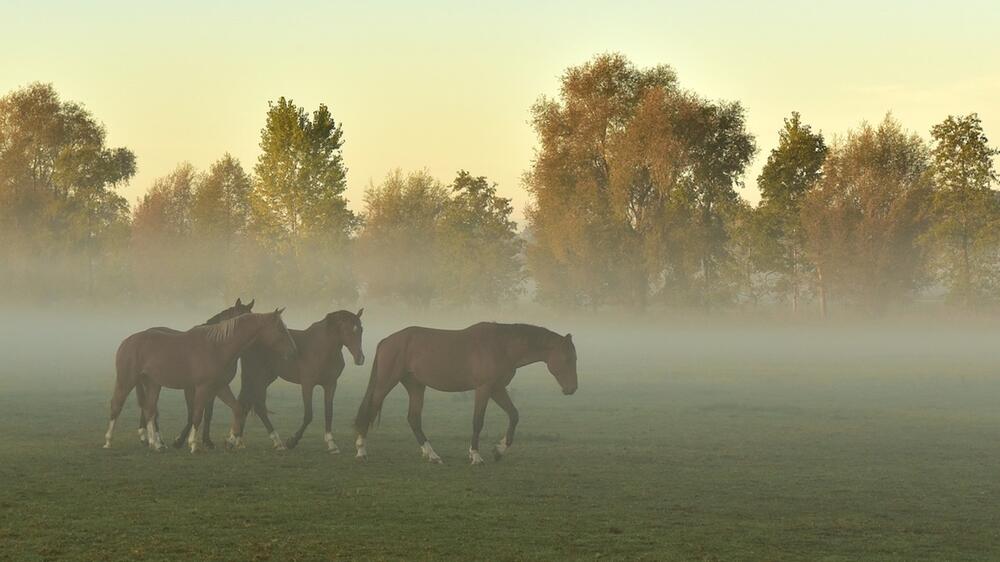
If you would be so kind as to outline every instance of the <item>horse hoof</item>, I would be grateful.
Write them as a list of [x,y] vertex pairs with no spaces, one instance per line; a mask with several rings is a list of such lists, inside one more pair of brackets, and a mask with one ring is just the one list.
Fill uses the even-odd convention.
[[288,448],[285,443],[279,442],[278,442],[274,444],[274,449],[277,451],[284,451],[288,450]]
[[203,445],[206,449],[210,450],[214,450],[215,448],[215,443],[210,440],[203,440]]
[[286,441],[285,445],[286,449],[294,449],[297,445],[299,440],[293,437],[287,441]]
[[111,448],[111,444],[110,443],[106,443],[101,447],[104,449],[109,449]]
[[433,456],[428,459],[428,461],[432,464],[444,464],[442,459],[438,456]]
[[358,462],[367,462],[368,458],[366,454],[360,452],[356,455],[355,460]]
[[173,448],[178,449],[183,448],[185,444],[185,440],[180,437],[179,437],[174,440],[172,444]]
[[328,453],[332,455],[336,455],[340,454],[341,451],[339,449],[336,445],[333,446],[328,448]]
[[503,454],[500,450],[499,448],[494,448],[493,453],[494,460],[498,462],[503,459]]

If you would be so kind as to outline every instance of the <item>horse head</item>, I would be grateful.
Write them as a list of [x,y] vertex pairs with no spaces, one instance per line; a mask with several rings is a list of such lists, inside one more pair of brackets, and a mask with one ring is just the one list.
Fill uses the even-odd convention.
[[362,308],[356,313],[344,310],[331,313],[326,316],[325,322],[330,337],[348,349],[352,356],[356,365],[360,366],[364,364],[365,360],[362,343],[363,327],[361,321],[361,317],[364,309]]
[[549,349],[545,362],[550,372],[560,385],[565,395],[572,395],[578,388],[577,365],[577,353],[570,333],[565,336],[559,336],[553,339],[553,342]]

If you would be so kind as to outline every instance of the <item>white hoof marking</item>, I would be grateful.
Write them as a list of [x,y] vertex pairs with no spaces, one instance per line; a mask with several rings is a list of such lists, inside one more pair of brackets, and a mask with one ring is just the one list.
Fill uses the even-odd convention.
[[[272,440],[273,445],[274,449],[279,450],[286,450],[287,448],[285,444],[281,439],[276,430],[270,433],[269,436]],[[237,439],[233,438],[233,444],[235,445],[236,440]]]
[[327,445],[327,449],[330,454],[339,454],[340,452],[339,448],[334,441],[332,433],[325,433],[324,440]]
[[112,419],[109,423],[107,431],[105,435],[105,443],[103,448],[107,449],[111,448],[111,442],[113,434],[113,430],[116,420]]
[[421,447],[421,451],[422,457],[432,463],[439,464],[443,464],[442,460],[434,450],[429,442],[430,441],[426,441]]
[[484,459],[480,455],[478,450],[472,449],[470,448],[469,452],[470,462],[471,465],[480,465],[485,463]]

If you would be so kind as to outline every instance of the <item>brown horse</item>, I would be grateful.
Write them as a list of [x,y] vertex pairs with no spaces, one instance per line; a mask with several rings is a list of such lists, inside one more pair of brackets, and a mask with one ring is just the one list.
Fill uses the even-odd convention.
[[[142,331],[126,338],[119,347],[116,357],[117,376],[105,446],[109,449],[114,426],[126,398],[136,384],[143,384],[145,392],[145,413],[151,446],[157,450],[165,448],[154,424],[157,417],[157,403],[161,388],[194,389],[193,414],[193,429],[187,440],[193,453],[198,449],[197,436],[207,402],[213,399],[223,387],[230,383],[234,374],[226,368],[254,343],[260,343],[286,355],[295,354],[295,344],[281,318],[282,309],[268,314],[247,313],[212,326],[197,326],[185,332],[174,333],[155,329]],[[242,418],[237,410],[234,419],[241,422]],[[243,430],[240,426],[235,432],[238,436]]]
[[366,444],[367,433],[379,414],[386,396],[397,383],[402,383],[409,395],[408,421],[425,458],[434,463],[442,462],[431,446],[422,430],[421,416],[426,386],[448,392],[475,391],[473,429],[469,457],[472,464],[482,464],[483,460],[479,453],[479,438],[488,401],[492,398],[509,416],[507,432],[493,452],[498,461],[511,445],[519,415],[506,389],[519,367],[544,361],[566,395],[573,394],[577,388],[576,350],[570,335],[562,336],[544,328],[522,324],[479,323],[462,330],[442,330],[419,327],[410,327],[386,337],[378,345],[367,390],[355,420],[357,459],[367,459]]
[[[234,305],[218,313],[201,325],[212,325],[252,311],[255,299],[244,305],[239,297]],[[143,408],[145,394],[143,385],[139,383],[135,386],[137,402],[140,410],[138,430],[139,441],[144,445],[148,444],[146,436],[146,428],[147,422]],[[191,426],[191,417],[193,409],[194,388],[188,388],[184,390],[188,413],[188,422],[185,428],[173,444],[175,448],[181,448],[184,444]],[[214,444],[210,438],[210,426],[214,408],[214,400],[210,400],[206,406],[204,416],[202,436],[202,444],[208,449],[214,449]],[[219,393],[218,397],[235,412],[237,407],[235,397],[227,384]],[[175,333],[180,331],[164,327],[151,328],[151,329]],[[225,368],[234,374],[237,366],[235,361]],[[154,420],[155,429],[159,432],[158,420]]]
[[333,401],[339,377],[345,366],[342,350],[346,346],[358,366],[363,365],[365,360],[362,345],[363,328],[360,319],[364,309],[360,309],[356,314],[345,310],[330,313],[304,330],[289,330],[299,352],[293,359],[285,359],[264,345],[253,345],[242,357],[241,387],[239,399],[245,417],[251,408],[257,413],[272,439],[275,449],[286,449],[269,419],[266,406],[266,392],[269,385],[279,377],[301,386],[304,408],[304,415],[300,428],[287,442],[287,448],[295,448],[312,419],[312,396],[315,385],[324,389],[325,421],[324,440],[330,453],[340,453],[332,434]]

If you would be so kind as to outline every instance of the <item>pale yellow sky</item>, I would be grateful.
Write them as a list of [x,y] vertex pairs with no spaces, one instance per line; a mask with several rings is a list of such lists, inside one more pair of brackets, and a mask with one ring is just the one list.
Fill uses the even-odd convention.
[[530,105],[541,95],[556,95],[561,71],[606,51],[620,51],[641,67],[665,62],[676,69],[683,85],[711,98],[740,100],[747,109],[749,129],[757,136],[760,152],[748,174],[744,196],[756,202],[755,178],[774,142],[783,118],[794,110],[829,136],[843,133],[864,120],[877,121],[889,110],[909,128],[926,136],[930,126],[951,114],[978,111],[995,145],[1000,141],[1000,44],[992,38],[1000,24],[1000,9],[991,1],[842,1],[812,8],[790,0],[763,2],[515,2],[483,4],[464,2],[181,2],[75,2],[3,0],[0,4],[0,92],[36,81],[52,82],[65,98],[82,102],[108,127],[111,144],[128,146],[137,154],[140,172],[124,192],[132,202],[157,178],[185,159],[202,169],[228,150],[252,170],[268,101],[283,95],[310,109],[324,101],[344,127],[350,206],[359,211],[364,188],[394,168],[423,169],[448,182],[459,168],[491,177],[515,203],[519,219],[527,199],[519,180],[531,160],[536,139],[528,123]]

